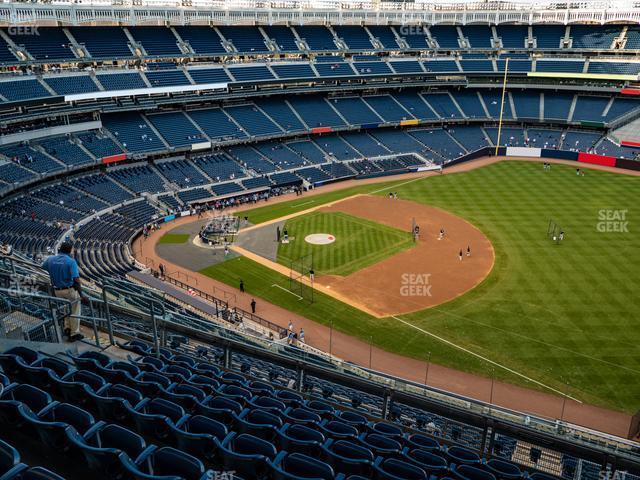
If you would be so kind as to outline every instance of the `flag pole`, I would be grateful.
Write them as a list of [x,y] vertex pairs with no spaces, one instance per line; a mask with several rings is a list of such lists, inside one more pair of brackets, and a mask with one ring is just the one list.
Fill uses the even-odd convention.
[[501,133],[503,117],[506,88],[507,77],[509,61],[509,57],[506,58],[504,77],[503,80],[502,95],[499,122],[497,139],[495,147],[495,155],[498,156],[498,150],[500,145]]

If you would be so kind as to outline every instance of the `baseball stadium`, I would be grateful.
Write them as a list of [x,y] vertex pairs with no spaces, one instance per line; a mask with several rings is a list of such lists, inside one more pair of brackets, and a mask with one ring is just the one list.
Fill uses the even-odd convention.
[[216,0],[31,0],[0,3],[0,480],[364,480],[640,480],[640,91],[640,3],[629,0],[542,1]]

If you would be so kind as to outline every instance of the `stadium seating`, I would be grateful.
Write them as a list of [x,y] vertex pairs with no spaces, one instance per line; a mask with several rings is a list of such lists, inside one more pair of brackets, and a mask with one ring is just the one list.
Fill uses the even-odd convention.
[[177,39],[169,28],[145,27],[140,26],[136,27],[129,27],[128,29],[134,39],[142,45],[147,55],[152,56],[163,56],[180,55],[181,51],[177,44]]
[[152,150],[162,150],[164,146],[159,139],[140,115],[134,115],[114,114],[103,117],[103,123],[125,149],[131,152],[140,152]]
[[34,98],[47,97],[52,95],[36,80],[34,79],[23,79],[25,80],[5,81],[0,82],[0,93],[6,100],[11,101],[24,100]]
[[182,40],[188,44],[197,55],[218,55],[226,53],[226,50],[222,44],[222,40],[215,29],[210,27],[198,26],[176,26],[175,29]]
[[95,27],[73,27],[69,30],[77,42],[85,47],[92,58],[122,58],[133,57],[133,52],[129,45],[129,41],[123,29],[118,27],[101,27],[97,34]]

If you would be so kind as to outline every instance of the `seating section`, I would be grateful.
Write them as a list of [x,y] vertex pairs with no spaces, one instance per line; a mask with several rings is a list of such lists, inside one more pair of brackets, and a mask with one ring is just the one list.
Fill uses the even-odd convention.
[[373,48],[369,35],[363,27],[357,26],[347,26],[336,25],[333,28],[338,38],[344,42],[349,50],[354,50],[363,51],[372,50]]
[[231,117],[227,116],[223,110],[219,108],[213,108],[209,109],[195,110],[187,112],[189,116],[211,140],[225,140],[241,138],[247,136],[245,132],[235,123]]
[[189,81],[183,72],[176,69],[171,70],[147,71],[145,75],[150,83],[151,87],[165,87],[185,85],[190,85]]
[[13,162],[23,166],[28,169],[41,174],[57,172],[64,170],[64,164],[55,160],[50,156],[27,145],[15,145],[13,146],[0,148],[0,154],[12,160]]
[[140,75],[136,72],[130,73],[118,73],[97,75],[98,80],[105,90],[122,90],[147,88],[147,86]]
[[70,42],[64,33],[60,28],[38,26],[37,30],[27,28],[23,29],[20,28],[10,29],[4,31],[14,44],[24,47],[34,60],[45,61],[56,61],[76,58],[70,48]]
[[190,187],[196,185],[203,185],[211,182],[211,179],[207,178],[194,164],[185,160],[175,160],[172,161],[157,163],[156,166],[160,173],[170,182],[172,182],[180,188]]
[[149,165],[141,165],[132,167],[115,169],[109,173],[110,178],[123,185],[130,190],[138,194],[145,192],[158,193],[166,191],[167,189],[163,180],[153,168]]
[[145,27],[128,27],[128,29],[134,39],[142,45],[147,55],[152,56],[162,56],[179,55],[182,53],[177,43],[177,39],[169,28]]
[[205,56],[210,55],[216,56],[226,53],[226,49],[223,47],[222,40],[216,31],[212,27],[198,26],[176,26],[175,29],[182,40],[187,43],[196,54]]
[[73,166],[88,164],[93,162],[93,158],[81,147],[82,142],[75,143],[69,137],[54,137],[39,142],[40,146],[45,150],[47,154],[68,165]]
[[330,30],[323,26],[294,26],[295,29],[299,36],[307,45],[311,50],[326,51],[332,51],[337,50],[334,37]]
[[[156,357],[148,344],[134,339],[123,346],[131,351],[128,360],[120,360],[95,351],[49,355],[23,347],[15,347],[0,354],[4,387],[0,396],[0,435],[13,443],[0,442],[5,478],[63,478],[59,472],[72,476],[81,471],[99,478],[179,478],[187,480],[210,479],[214,471],[234,471],[234,477],[249,479],[288,478],[292,479],[313,478],[396,478],[427,479],[435,472],[442,477],[485,479],[519,478],[527,474],[526,469],[497,454],[483,459],[474,450],[479,447],[457,445],[448,439],[405,429],[397,412],[384,422],[357,405],[373,406],[381,399],[311,376],[298,393],[280,385],[296,373],[245,354],[233,354],[231,369],[226,369],[206,358],[210,354],[217,358],[220,350],[217,346],[202,349],[199,357],[180,351],[165,349]],[[41,467],[27,467],[15,445],[31,457],[55,465],[56,474]],[[501,454],[508,455],[515,449],[515,440],[500,436]],[[422,429],[440,424],[441,418],[423,412]],[[76,462],[50,461],[62,452],[77,452]],[[28,471],[38,472],[42,477],[18,477]],[[393,411],[402,412],[401,403]]]
[[60,95],[68,95],[72,94],[93,92],[99,90],[98,86],[95,83],[88,75],[75,75],[73,76],[61,76],[45,78],[45,82],[56,92]]
[[147,117],[150,122],[163,137],[171,147],[181,147],[191,145],[207,139],[182,112],[171,112],[154,115],[148,115]]
[[6,81],[0,82],[0,93],[7,101],[15,101],[52,96],[36,79],[28,79],[26,80]]
[[225,110],[249,135],[256,136],[270,135],[282,133],[281,129],[254,105],[244,105],[240,106],[226,107]]
[[280,52],[298,52],[299,50],[295,35],[290,28],[283,26],[266,26],[262,28],[268,38],[274,41],[277,47]]
[[87,133],[77,134],[76,137],[84,148],[97,158],[102,158],[120,154],[122,153],[122,149],[104,132],[91,132]]
[[156,150],[162,150],[165,146],[141,116],[137,114],[133,115],[121,114],[113,114],[103,117],[103,124],[126,150],[132,152],[142,152]]
[[264,38],[257,27],[244,27],[222,26],[217,28],[223,36],[235,46],[237,52],[242,53],[266,53],[269,51],[265,43]]
[[92,58],[122,58],[133,57],[133,52],[129,45],[129,41],[123,29],[118,27],[100,27],[98,32],[95,27],[73,27],[69,30],[78,43],[84,46]]

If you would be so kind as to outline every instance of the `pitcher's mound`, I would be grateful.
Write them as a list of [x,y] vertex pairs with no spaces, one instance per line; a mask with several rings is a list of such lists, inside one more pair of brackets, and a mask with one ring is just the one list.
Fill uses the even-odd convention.
[[317,245],[325,245],[333,243],[335,241],[335,237],[331,234],[319,233],[314,234],[310,234],[305,237],[305,241],[310,244]]

